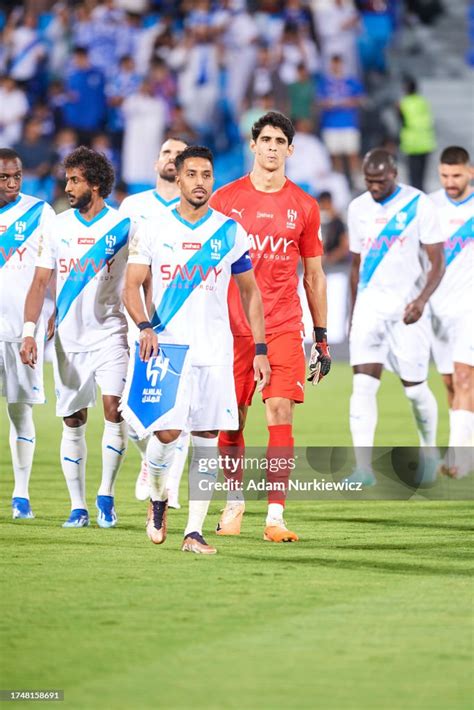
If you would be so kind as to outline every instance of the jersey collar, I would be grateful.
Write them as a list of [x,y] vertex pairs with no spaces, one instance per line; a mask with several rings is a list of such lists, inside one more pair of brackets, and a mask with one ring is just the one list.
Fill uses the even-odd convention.
[[168,201],[164,200],[158,193],[156,190],[152,190],[154,196],[160,203],[166,207],[168,207],[173,204],[179,201],[180,197],[173,198],[172,200]]
[[110,208],[106,205],[92,220],[88,221],[83,218],[80,213],[77,209],[74,210],[74,214],[79,221],[86,227],[90,227],[106,215]]
[[7,203],[7,204],[0,208],[0,214],[4,214],[4,213],[18,204],[21,200],[23,196],[21,192],[16,199],[11,203]]
[[201,219],[194,223],[189,222],[183,218],[181,216],[178,212],[176,208],[172,210],[172,212],[176,219],[185,225],[189,228],[193,230],[200,226],[204,223],[211,217],[213,211],[210,207],[205,214]]
[[380,202],[377,204],[384,206],[386,205],[394,199],[401,191],[401,186],[399,185],[398,184],[394,192],[390,195]]
[[451,199],[445,191],[445,195],[448,201],[457,207],[467,203],[468,201],[474,197],[474,192],[473,192],[466,198],[460,202],[455,201]]

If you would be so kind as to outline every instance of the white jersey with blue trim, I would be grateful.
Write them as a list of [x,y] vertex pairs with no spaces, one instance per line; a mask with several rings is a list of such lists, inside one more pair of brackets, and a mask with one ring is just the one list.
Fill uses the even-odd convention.
[[209,208],[204,217],[194,224],[183,219],[175,208],[158,220],[154,219],[143,220],[130,244],[129,264],[145,264],[151,266],[153,300],[152,321],[162,342],[188,345],[190,349],[190,361],[195,366],[230,365],[233,361],[233,338],[230,330],[227,299],[228,288],[231,276],[252,269],[249,253],[249,242],[247,234],[238,223],[222,214]]
[[368,191],[352,201],[349,206],[348,221],[350,250],[361,256],[357,301],[367,302],[369,307],[382,317],[397,320],[401,317],[407,304],[418,295],[424,285],[426,260],[423,256],[420,244],[435,244],[443,241],[435,209],[426,195],[413,187],[399,184],[394,193],[382,202],[376,202]]
[[[20,193],[15,201],[0,208],[0,341],[21,342],[25,299],[33,278],[40,237],[54,218],[54,212],[50,205],[34,197]],[[38,324],[37,337],[44,337],[44,324],[42,317]]]
[[159,218],[166,212],[176,206],[180,198],[176,197],[169,201],[164,200],[154,188],[131,195],[125,198],[119,208],[119,214],[137,220],[141,218]]
[[78,210],[72,209],[57,215],[50,229],[45,231],[38,251],[37,266],[56,270],[56,349],[66,352],[82,352],[102,348],[108,337],[127,333],[127,324],[121,301],[122,288],[128,253],[128,240],[133,231],[132,220],[121,217],[116,209],[107,206],[91,221],[84,220]]
[[461,202],[456,202],[450,199],[443,188],[429,195],[436,206],[441,227],[444,244],[446,271],[440,284],[430,299],[431,310],[438,316],[445,316],[452,317],[461,312],[473,309],[474,295],[474,192],[467,198]]

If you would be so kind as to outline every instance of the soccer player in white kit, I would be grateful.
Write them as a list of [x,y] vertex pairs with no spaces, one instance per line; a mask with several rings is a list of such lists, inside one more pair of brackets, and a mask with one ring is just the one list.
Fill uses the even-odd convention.
[[[120,214],[136,220],[152,218],[159,219],[167,211],[174,208],[179,201],[180,190],[176,182],[175,158],[187,147],[187,143],[179,138],[171,137],[162,144],[155,166],[157,177],[155,188],[128,196],[121,204],[119,210]],[[189,433],[183,433],[177,445],[174,462],[168,477],[169,494],[168,507],[180,508],[178,497],[180,480],[189,449]],[[139,439],[132,427],[129,427],[129,438],[134,442],[142,458],[141,469],[136,480],[135,495],[138,500],[149,500],[149,488],[148,471],[146,461],[146,453],[147,439]],[[130,318],[129,321],[129,345],[132,350],[138,336],[138,332]],[[148,292],[148,284],[144,284],[144,292]]]
[[55,388],[57,399],[56,414],[64,419],[60,454],[62,467],[71,499],[71,514],[63,527],[83,527],[90,524],[85,491],[85,477],[87,453],[85,436],[88,408],[95,404],[97,385],[101,388],[105,420],[102,444],[102,478],[96,501],[98,526],[106,528],[115,527],[117,520],[114,505],[114,484],[127,447],[127,427],[118,409],[125,381],[128,363],[127,324],[121,303],[121,293],[127,258],[131,219],[122,217],[104,201],[112,190],[114,179],[113,168],[105,156],[82,146],[67,156],[64,165],[66,172],[66,192],[71,208],[56,217],[51,229],[45,232],[38,251],[37,267],[25,304],[24,338],[21,350],[22,361],[34,369],[36,364],[38,347],[33,334],[44,300],[45,290],[52,276],[56,272]]
[[[352,254],[351,287],[354,306],[350,334],[350,362],[353,368],[353,390],[350,402],[350,425],[357,465],[350,479],[359,481],[364,485],[373,485],[376,481],[372,468],[371,454],[377,421],[376,395],[384,365],[388,365],[400,378],[414,413],[421,447],[436,447],[437,403],[427,384],[430,345],[429,324],[424,307],[441,280],[444,270],[442,237],[433,207],[426,195],[415,188],[397,183],[397,168],[393,156],[385,150],[375,148],[366,155],[362,166],[368,191],[350,202],[348,217],[350,247]],[[424,482],[436,473],[437,461],[435,452],[428,451],[421,473]],[[428,274],[422,265],[427,256],[430,267]]]
[[[212,152],[202,147],[189,147],[176,158],[177,179],[181,192],[180,204],[160,221],[148,220],[142,222],[131,244],[124,294],[125,305],[140,330],[140,358],[145,361],[158,352],[158,338],[153,326],[159,333],[159,342],[189,345],[190,371],[185,382],[185,389],[174,410],[162,421],[167,423],[148,440],[147,455],[151,493],[146,532],[153,543],[161,545],[166,539],[167,471],[173,459],[177,440],[182,430],[191,430],[193,452],[189,474],[191,483],[198,480],[205,450],[207,459],[218,457],[217,434],[220,429],[238,429],[238,415],[233,374],[233,340],[228,317],[227,294],[231,275],[236,280],[256,344],[255,375],[261,390],[270,380],[270,370],[266,350],[262,304],[248,252],[249,244],[247,234],[237,222],[207,207],[214,181]],[[182,550],[203,554],[213,554],[217,550],[206,542],[201,534],[210,500],[195,500],[191,491],[188,518]],[[140,288],[152,268],[153,305],[151,314],[146,314],[140,295]]]
[[474,432],[474,281],[474,190],[471,184],[473,173],[468,152],[462,147],[452,146],[445,149],[440,156],[439,173],[442,188],[429,196],[437,207],[444,243],[446,273],[430,300],[432,331],[432,352],[438,370],[441,374],[447,390],[450,420],[449,451],[440,471],[455,478],[467,475],[472,468],[472,451]]
[[33,404],[42,404],[45,400],[43,386],[43,351],[45,336],[45,323],[43,317],[39,317],[36,336],[38,340],[38,366],[34,371],[24,368],[20,357],[25,297],[33,276],[39,241],[43,232],[54,217],[54,212],[48,204],[34,197],[21,193],[22,165],[18,154],[11,149],[0,148],[0,394],[6,398],[10,430],[9,438],[15,485],[12,497],[12,514],[14,519],[28,519],[34,517],[29,501],[29,483],[35,448],[35,429],[32,410]]

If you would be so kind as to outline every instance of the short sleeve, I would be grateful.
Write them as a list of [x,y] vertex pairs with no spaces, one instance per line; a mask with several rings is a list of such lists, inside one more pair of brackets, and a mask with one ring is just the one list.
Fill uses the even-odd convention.
[[444,242],[439,221],[437,208],[433,202],[426,195],[421,194],[419,199],[417,212],[418,222],[418,233],[419,241],[424,244],[431,244]]
[[152,247],[147,223],[144,221],[137,224],[135,222],[130,235],[128,263],[133,264],[151,265],[153,256],[152,251]]
[[349,205],[348,212],[348,223],[349,245],[350,251],[356,254],[361,254],[363,246],[363,241],[360,235],[358,227],[358,221],[356,217],[356,209],[353,202]]
[[[238,262],[245,254],[249,252],[250,246],[250,241],[247,233],[242,226],[233,220],[236,227],[235,242],[231,254],[232,264]],[[250,267],[251,269],[251,262]]]
[[58,241],[57,232],[57,218],[51,207],[47,205],[48,209],[45,214],[46,204],[41,220],[41,232],[39,238],[38,249],[35,266],[55,270],[57,257],[57,245]]
[[320,216],[319,207],[316,201],[312,200],[313,203],[308,214],[304,228],[299,241],[299,250],[302,258],[307,258],[320,256],[324,253],[323,245],[320,221]]

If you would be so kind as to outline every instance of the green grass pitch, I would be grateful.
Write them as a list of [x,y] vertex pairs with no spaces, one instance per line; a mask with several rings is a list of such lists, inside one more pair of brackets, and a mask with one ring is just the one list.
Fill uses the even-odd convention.
[[[144,532],[144,505],[133,498],[138,456],[131,446],[119,479],[116,495],[119,527],[113,530],[88,529],[63,530],[60,526],[68,515],[68,499],[59,463],[60,421],[55,418],[49,377],[49,404],[36,408],[37,452],[30,489],[36,520],[12,522],[10,508],[12,481],[4,406],[1,413],[1,447],[0,514],[1,542],[0,689],[65,689],[64,708],[102,709],[210,709],[433,710],[467,710],[472,700],[472,591],[469,537],[472,526],[472,503],[461,501],[296,501],[290,504],[287,518],[302,540],[295,545],[273,545],[262,541],[265,502],[249,503],[241,538],[216,538],[219,554],[205,559],[178,551],[187,510],[169,512],[171,534],[161,549],[149,544]],[[336,363],[330,377],[316,389],[307,390],[307,403],[296,411],[295,437],[298,445],[349,445],[348,408],[351,380],[349,366]],[[385,375],[379,394],[378,444],[416,444],[416,434],[402,390],[393,376]],[[91,512],[99,477],[102,412],[93,411],[88,426],[88,496]],[[251,411],[247,435],[248,444],[265,443],[264,408],[257,402]],[[431,383],[440,403],[440,444],[447,443],[447,414],[440,379],[432,373]],[[211,541],[219,509],[219,501],[213,502],[206,527]]]

